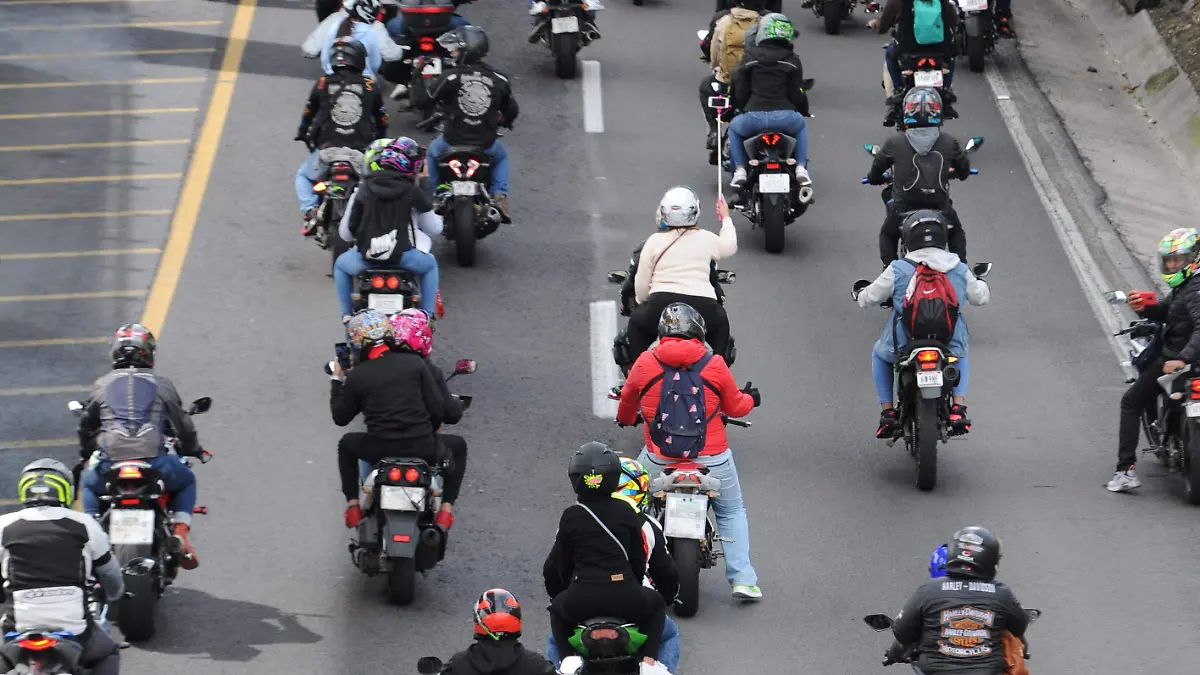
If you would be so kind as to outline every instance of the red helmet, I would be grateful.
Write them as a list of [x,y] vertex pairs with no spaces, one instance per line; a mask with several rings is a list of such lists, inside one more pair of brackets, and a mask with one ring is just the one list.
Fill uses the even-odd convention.
[[477,638],[487,636],[495,640],[520,637],[522,625],[520,604],[512,594],[504,589],[495,588],[485,591],[480,597],[475,607],[474,614],[475,633]]

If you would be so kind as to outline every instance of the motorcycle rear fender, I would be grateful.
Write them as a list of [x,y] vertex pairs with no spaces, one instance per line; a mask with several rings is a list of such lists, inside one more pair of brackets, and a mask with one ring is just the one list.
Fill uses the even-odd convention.
[[788,195],[780,193],[771,193],[769,194],[760,194],[760,198],[765,202],[765,205],[771,208],[780,208],[786,204],[783,203]]
[[[420,531],[417,523],[420,513],[403,511],[385,511],[385,522],[382,528],[383,546],[388,557],[414,558],[419,540]],[[395,541],[396,537],[407,537],[407,541]]]
[[977,38],[982,37],[985,33],[986,21],[990,20],[986,12],[973,12],[965,16],[965,28],[967,36],[973,38]]

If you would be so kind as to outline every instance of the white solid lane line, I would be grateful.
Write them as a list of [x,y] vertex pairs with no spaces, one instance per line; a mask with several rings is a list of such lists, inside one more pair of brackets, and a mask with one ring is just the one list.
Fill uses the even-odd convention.
[[598,61],[586,60],[582,62],[583,68],[582,83],[584,123],[585,131],[589,133],[603,133],[604,129],[601,84],[601,69]]
[[594,415],[601,418],[614,419],[616,414],[616,402],[608,399],[608,391],[619,382],[620,372],[612,358],[612,349],[613,341],[617,334],[617,311],[616,302],[611,300],[593,301],[590,306],[590,343],[592,390],[592,406]]

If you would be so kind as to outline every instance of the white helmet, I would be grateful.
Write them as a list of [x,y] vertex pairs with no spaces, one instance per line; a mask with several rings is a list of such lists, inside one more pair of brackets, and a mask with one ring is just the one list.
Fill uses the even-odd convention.
[[701,208],[698,196],[692,189],[686,186],[676,186],[666,192],[660,203],[657,218],[657,225],[659,229],[694,227],[698,221]]

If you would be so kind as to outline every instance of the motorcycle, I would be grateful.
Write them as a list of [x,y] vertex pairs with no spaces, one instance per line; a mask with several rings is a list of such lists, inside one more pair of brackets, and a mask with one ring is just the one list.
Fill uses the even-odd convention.
[[806,212],[814,197],[811,184],[800,185],[795,174],[796,159],[792,156],[797,140],[779,131],[768,130],[744,141],[749,166],[746,184],[742,189],[744,196],[731,207],[746,214],[753,226],[762,228],[765,236],[765,248],[770,253],[780,253],[784,247],[784,228]]
[[[872,614],[864,617],[864,622],[876,632],[881,632],[891,629],[894,624],[894,619],[884,614]],[[916,674],[921,675],[922,671],[913,662],[919,659],[919,651],[915,648],[905,652],[902,661],[894,661],[887,656],[881,665],[887,666],[899,663],[909,663]],[[1029,608],[1025,610],[1031,625],[1043,614],[1042,610]],[[1028,660],[1032,658],[1026,640],[1022,637],[1024,653],[1024,658]]]
[[[813,12],[819,18],[823,18],[825,32],[829,35],[838,35],[841,31],[841,25],[843,21],[849,19],[857,4],[858,0],[817,0],[811,4]],[[881,9],[880,2],[865,2],[865,13],[878,13]]]
[[995,25],[993,11],[990,0],[957,0],[960,18],[959,22],[960,26],[956,39],[959,45],[959,53],[967,56],[970,72],[979,73],[984,71],[986,54],[994,50],[998,34]]
[[[1189,363],[1179,371],[1156,378],[1161,390],[1155,403],[1141,413],[1141,426],[1150,445],[1143,453],[1152,453],[1167,469],[1181,473],[1184,481],[1184,497],[1189,504],[1200,505],[1200,373]],[[1129,365],[1139,372],[1154,364],[1159,355],[1164,325],[1158,322],[1142,319],[1131,322],[1129,327],[1114,334],[1114,336],[1128,336],[1131,344]],[[1104,294],[1111,304],[1124,304],[1128,296],[1123,291],[1114,291]],[[1133,383],[1136,378],[1126,378],[1127,383]]]
[[[937,442],[947,443],[949,439],[949,415],[953,400],[953,387],[959,382],[960,372],[956,364],[959,358],[951,353],[948,345],[936,340],[911,340],[899,349],[894,367],[895,407],[899,414],[900,425],[896,435],[884,442],[891,448],[897,440],[902,439],[908,452],[916,461],[916,485],[920,491],[932,491],[937,483]],[[974,264],[972,271],[977,278],[985,280],[994,265],[990,261]],[[872,282],[861,278],[853,284],[852,297],[857,302],[859,294]],[[889,299],[880,305],[889,308],[892,304]],[[893,320],[892,331],[901,330]]]
[[405,56],[396,64],[384,64],[389,81],[408,82],[408,90],[393,92],[392,99],[411,98],[418,91],[424,92],[432,81],[454,65],[449,54],[436,40],[447,32],[456,10],[453,0],[399,0],[390,4],[389,12],[397,12],[404,16],[405,33],[395,38],[396,43],[406,50]]
[[477,241],[495,232],[501,223],[502,215],[489,192],[492,158],[484,150],[457,146],[445,154],[436,158],[439,177],[450,177],[449,183],[451,191],[438,206],[445,220],[445,236],[455,242],[456,260],[460,266],[471,267],[475,266]]
[[[173,536],[174,514],[168,509],[169,496],[164,489],[159,472],[148,462],[140,460],[114,461],[103,476],[105,488],[99,498],[101,505],[100,524],[107,532],[113,553],[122,567],[126,594],[115,606],[117,622],[124,636],[131,642],[148,641],[156,633],[155,612],[158,600],[177,575],[182,552],[181,542]],[[208,412],[212,403],[211,397],[202,397],[195,400],[186,413],[193,416]],[[79,401],[69,401],[66,407],[79,416],[85,408]],[[168,437],[166,443],[167,452],[176,451],[178,438]],[[204,451],[199,461],[206,464],[211,458],[211,453]],[[207,513],[207,507],[197,506],[192,513],[202,515]],[[180,457],[180,461],[191,467],[191,459]],[[98,456],[94,454],[90,462],[98,462]]]
[[[914,87],[927,87],[936,89],[944,101],[943,118],[948,119],[958,119],[958,112],[948,103],[944,103],[948,92],[944,85],[944,78],[950,71],[943,54],[918,54],[912,55],[901,55],[898,59],[904,84],[903,91],[896,98],[901,100]],[[885,127],[895,126],[900,118],[902,103],[897,102],[890,110],[883,123]],[[883,87],[888,92],[890,85],[890,76],[885,67]]]
[[[4,634],[4,643],[0,648],[0,664],[18,668],[23,665],[27,673],[44,675],[71,675],[88,672],[79,665],[85,647],[71,631],[10,631]],[[89,613],[98,629],[109,631],[107,623],[107,605],[102,591],[93,579],[89,579],[87,590]],[[130,643],[118,642],[119,649],[130,648]]]
[[342,240],[338,233],[338,229],[346,210],[349,199],[358,185],[361,175],[366,171],[363,162],[363,153],[349,148],[326,148],[321,151],[320,158],[327,168],[321,180],[314,184],[313,189],[320,199],[311,227],[315,227],[314,240],[319,247],[326,250],[331,250],[333,262],[352,245]]
[[602,36],[587,13],[605,9],[600,0],[538,0],[528,12],[535,17],[535,27],[529,39],[531,43],[541,43],[547,45],[554,57],[556,76],[562,79],[574,79],[577,71],[577,52]]
[[[400,456],[386,457],[376,463],[363,481],[359,498],[364,517],[351,537],[349,551],[353,564],[368,577],[385,573],[387,580],[387,596],[390,603],[409,606],[415,597],[415,572],[425,573],[445,558],[446,533],[433,522],[442,502],[442,481],[443,460],[431,465],[422,459]],[[476,361],[464,359],[458,361],[447,382],[458,375],[476,372]],[[473,396],[457,395],[465,411],[470,407]],[[330,365],[325,365],[326,372],[330,374]]]

